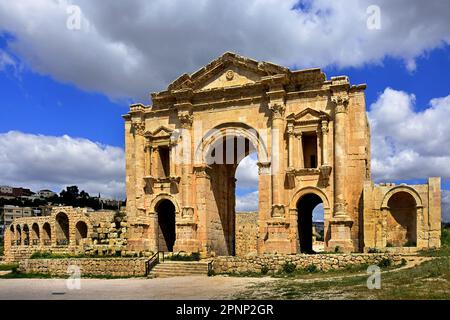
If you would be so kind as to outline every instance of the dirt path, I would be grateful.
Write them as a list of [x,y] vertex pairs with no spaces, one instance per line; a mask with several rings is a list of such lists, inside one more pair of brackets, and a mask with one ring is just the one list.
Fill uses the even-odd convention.
[[114,279],[110,280],[98,279],[81,279],[81,290],[68,290],[66,279],[0,279],[0,300],[19,299],[43,300],[52,299],[56,300],[85,299],[103,300],[114,299],[129,299],[138,300],[142,299],[159,300],[179,299],[183,300],[196,299],[231,299],[235,294],[256,284],[272,280],[265,278],[245,278],[217,276],[213,277],[201,276],[189,276],[187,277],[144,279]]

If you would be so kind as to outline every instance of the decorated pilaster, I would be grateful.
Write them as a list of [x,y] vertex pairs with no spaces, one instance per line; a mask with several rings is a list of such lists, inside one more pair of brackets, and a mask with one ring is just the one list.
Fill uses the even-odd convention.
[[347,211],[347,205],[345,193],[346,184],[347,146],[347,141],[346,128],[349,99],[348,95],[346,91],[333,92],[331,100],[334,106],[335,113],[334,126],[334,182],[334,207],[333,216],[330,222],[331,228],[331,238],[327,247],[338,249],[344,252],[352,252],[353,246],[350,233],[353,222]]
[[286,93],[284,86],[288,81],[284,74],[279,76],[269,77],[262,80],[269,88],[267,94],[269,98],[269,108],[271,112],[271,151],[272,203],[270,217],[267,223],[267,240],[265,243],[265,252],[276,253],[290,253],[289,226],[285,203],[285,193],[284,181],[286,173],[286,142],[284,136],[286,128],[285,114],[286,108],[285,99]]

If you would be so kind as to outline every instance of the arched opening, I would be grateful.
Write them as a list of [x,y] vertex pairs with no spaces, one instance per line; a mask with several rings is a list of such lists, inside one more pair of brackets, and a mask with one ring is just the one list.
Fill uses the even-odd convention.
[[388,202],[389,214],[387,215],[386,234],[386,246],[391,247],[413,247],[417,245],[417,205],[413,196],[407,192],[400,191],[391,196]]
[[40,234],[39,225],[37,223],[33,223],[32,228],[32,245],[35,246],[39,245],[40,239]]
[[259,210],[259,170],[257,164],[258,159],[255,151],[247,156],[238,164],[235,176],[236,180],[235,197],[236,200],[235,209],[236,214],[235,219],[235,255],[240,256],[245,256],[257,253],[258,218]]
[[[256,165],[256,156],[252,154],[258,150],[248,138],[231,134],[227,135],[225,130],[225,135],[218,138],[210,146],[206,154],[206,160],[211,168],[209,174],[212,194],[206,196],[212,200],[207,203],[209,216],[208,217],[212,225],[220,226],[211,231],[210,243],[212,251],[219,255],[236,255],[236,209],[237,199],[240,209],[247,211],[258,211],[258,177],[257,170],[253,187],[246,199],[238,198],[246,195],[245,190],[237,190],[241,193],[236,193],[237,179],[237,169],[240,163],[244,165],[252,166],[252,163]],[[252,196],[254,203],[245,209],[242,201],[249,201]],[[244,184],[245,180],[251,180],[251,178],[246,179],[242,179],[243,175],[241,174],[240,183]],[[245,175],[251,174],[247,169]]]
[[69,221],[68,217],[65,213],[61,212],[56,215],[56,244],[59,245],[68,245],[69,243]]
[[[298,231],[300,252],[309,254],[317,252],[314,250],[315,244],[320,237],[320,233],[317,229],[318,224],[312,222],[315,220],[319,223],[321,219],[323,227],[323,203],[321,198],[317,195],[313,193],[308,193],[300,198],[297,203],[298,223]],[[317,246],[317,250],[320,251],[320,247]],[[323,238],[323,232],[322,234],[322,240]]]
[[78,245],[82,243],[82,239],[87,239],[88,232],[88,228],[87,224],[83,221],[78,221],[75,228],[76,230],[76,244]]
[[166,252],[173,252],[173,248],[175,243],[176,238],[175,217],[175,206],[170,200],[164,199],[159,202],[156,206],[156,210],[158,218],[158,250]]
[[16,245],[21,245],[22,237],[21,229],[20,225],[17,225],[16,228]]
[[42,230],[42,234],[44,245],[48,246],[51,245],[51,228],[49,223],[47,222],[45,223],[44,224]]
[[11,245],[16,245],[15,230],[13,225],[11,225],[10,228],[10,233]]
[[28,225],[25,224],[23,228],[24,243],[22,243],[26,246],[30,245],[30,231]]

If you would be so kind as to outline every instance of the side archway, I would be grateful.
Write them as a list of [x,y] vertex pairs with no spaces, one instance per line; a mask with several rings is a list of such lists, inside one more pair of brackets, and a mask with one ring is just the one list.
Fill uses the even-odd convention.
[[35,246],[39,245],[40,241],[40,232],[39,225],[37,223],[33,223],[32,228],[32,235],[31,237],[32,241],[32,245]]
[[67,214],[63,212],[59,212],[56,216],[55,218],[56,230],[56,244],[59,245],[68,245],[69,243],[70,236],[69,231],[69,219]]
[[47,246],[51,245],[51,228],[50,223],[47,222],[43,224],[42,229],[42,237],[43,243],[46,247]]
[[384,240],[386,247],[417,247],[417,242],[418,210],[422,209],[420,196],[414,192],[412,192],[410,188],[394,188],[385,196],[386,203],[382,208],[384,220]]
[[86,222],[84,221],[78,221],[75,226],[75,236],[76,244],[79,245],[81,244],[83,240],[88,238],[88,226]]

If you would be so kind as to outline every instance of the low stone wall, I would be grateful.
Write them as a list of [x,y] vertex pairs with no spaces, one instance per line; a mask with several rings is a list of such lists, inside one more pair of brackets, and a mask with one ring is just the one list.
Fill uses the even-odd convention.
[[28,259],[20,261],[19,266],[19,272],[30,273],[49,274],[57,276],[68,276],[71,274],[68,270],[69,266],[76,266],[80,268],[82,278],[83,275],[96,276],[105,276],[132,277],[145,276],[145,266],[146,258],[79,258],[75,259]]
[[216,274],[260,272],[263,266],[267,267],[270,272],[276,272],[282,269],[282,267],[287,261],[295,264],[298,269],[304,269],[311,265],[315,265],[317,270],[326,271],[333,269],[342,269],[351,266],[355,266],[365,264],[376,264],[385,259],[389,259],[395,264],[401,263],[402,255],[390,253],[380,253],[378,254],[324,254],[306,255],[302,254],[294,255],[266,255],[250,257],[218,257],[214,259],[213,265],[213,269]]

